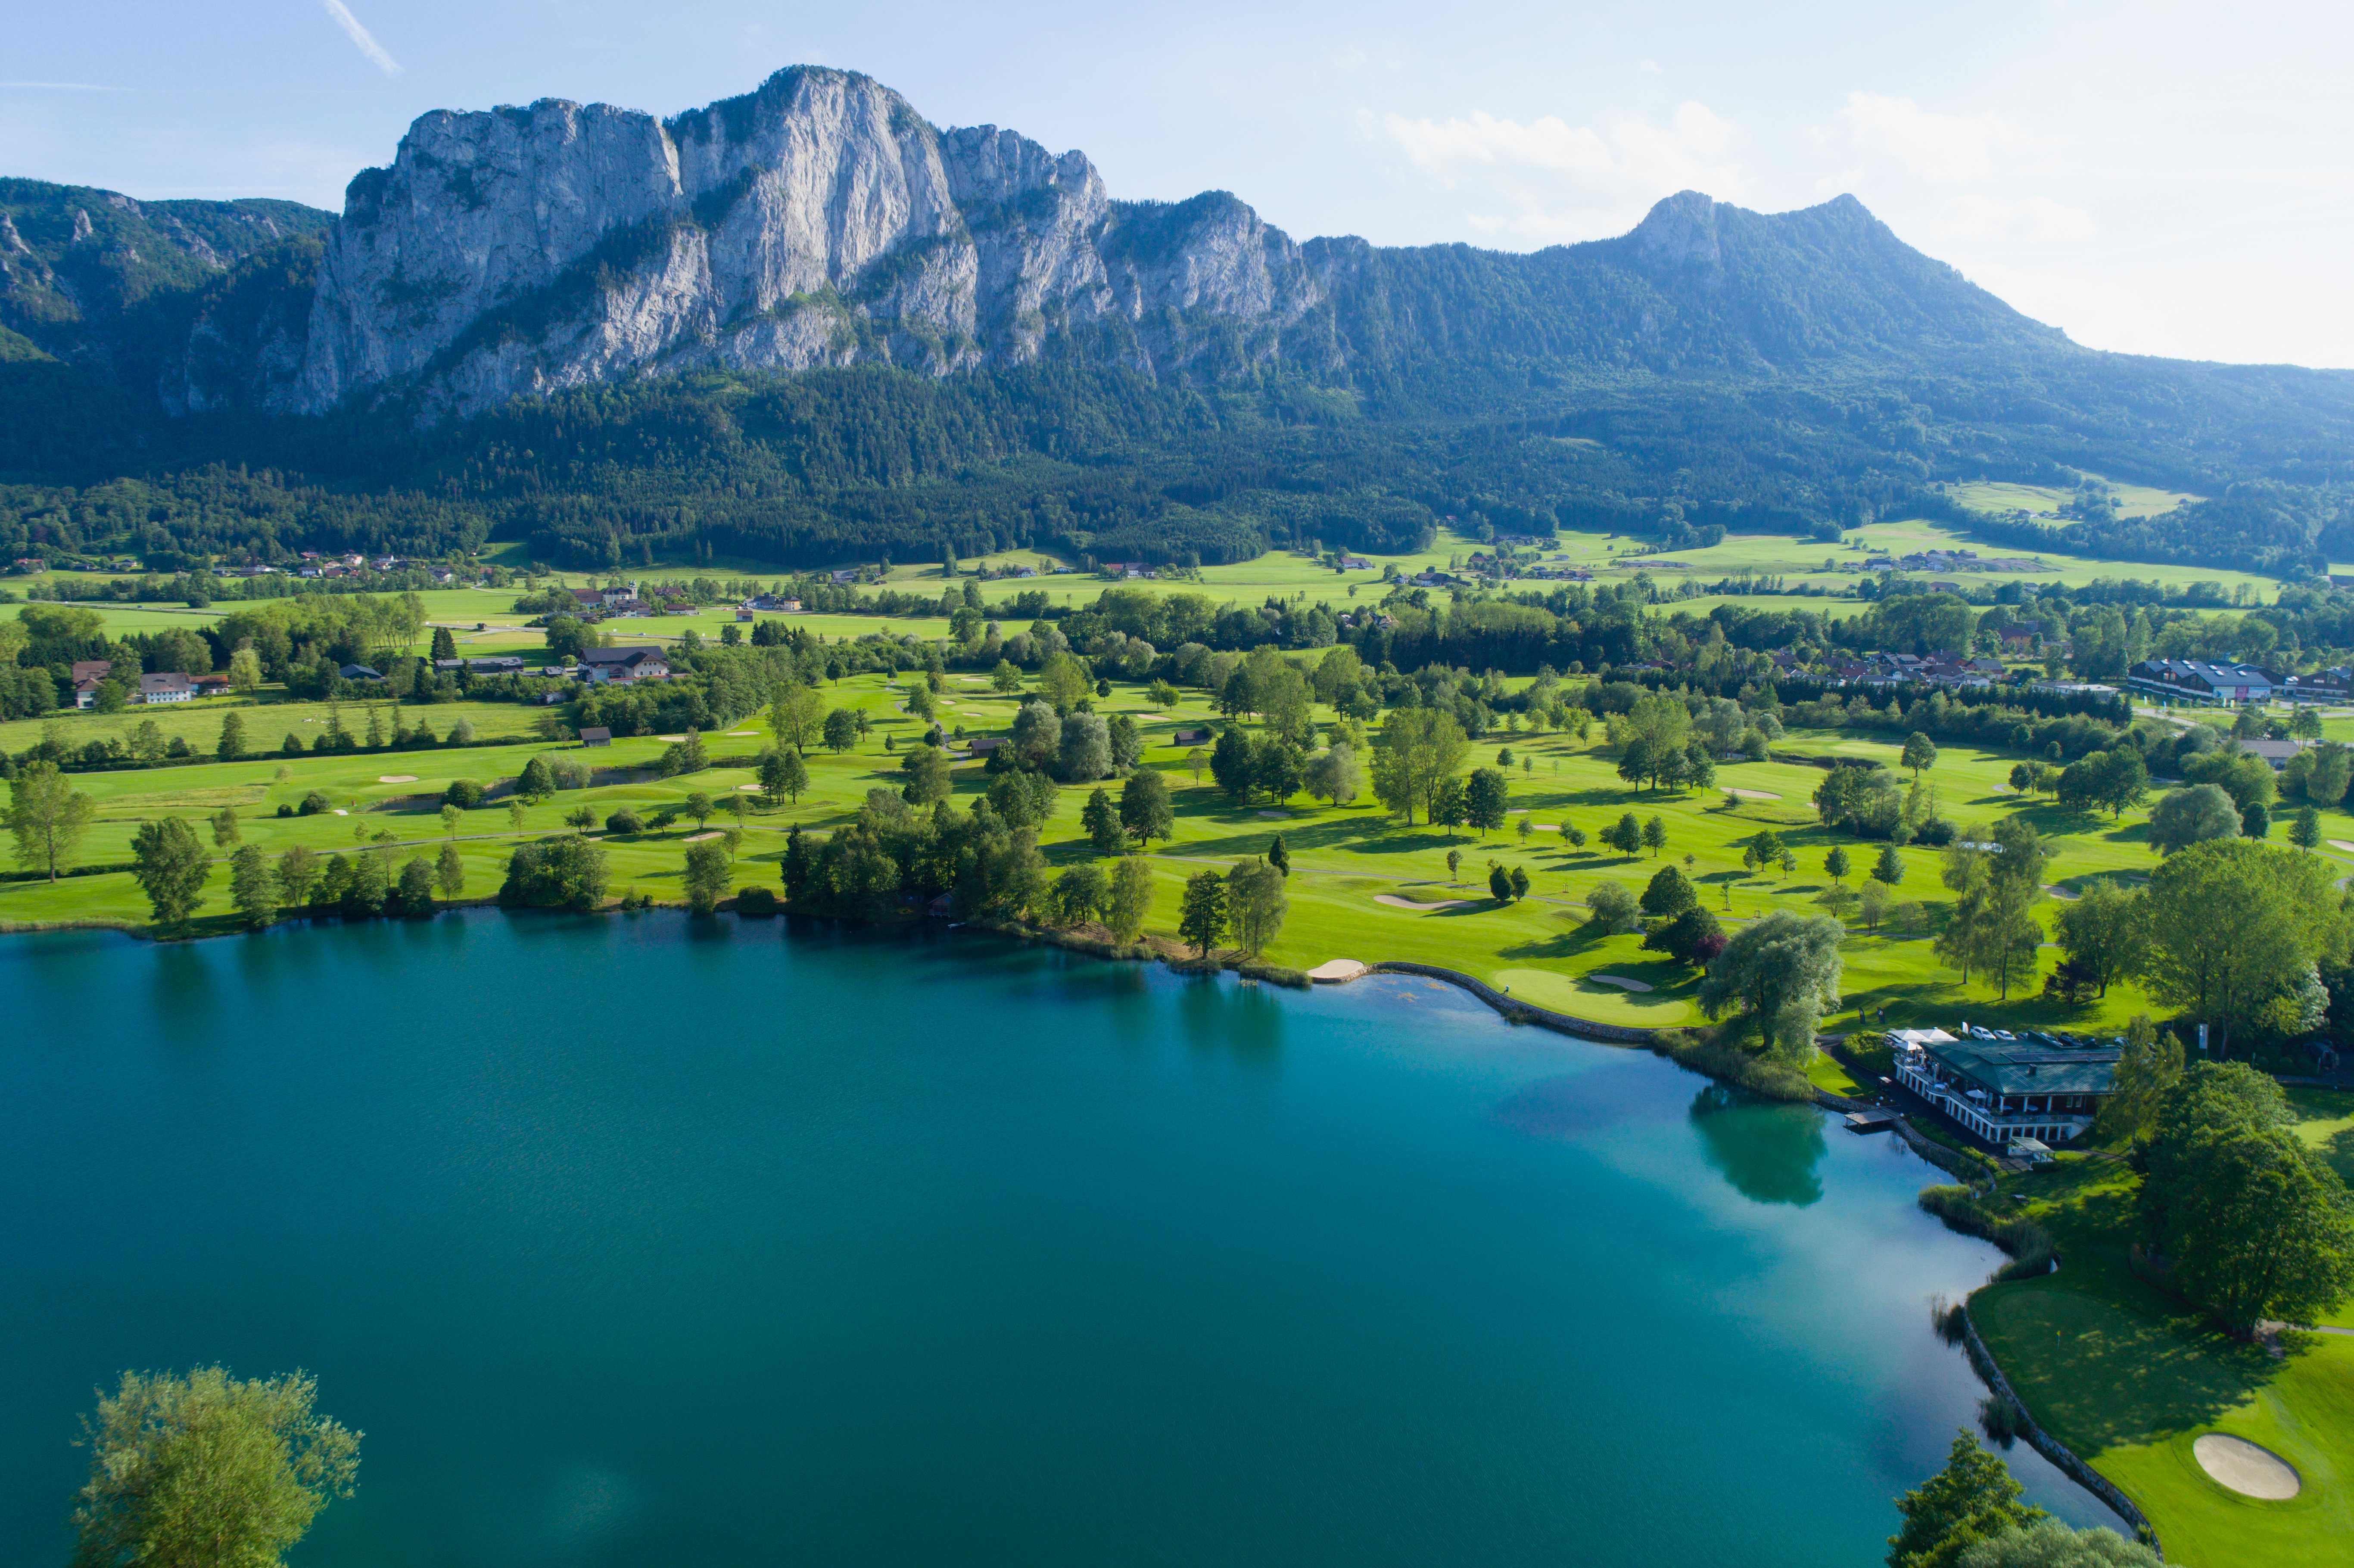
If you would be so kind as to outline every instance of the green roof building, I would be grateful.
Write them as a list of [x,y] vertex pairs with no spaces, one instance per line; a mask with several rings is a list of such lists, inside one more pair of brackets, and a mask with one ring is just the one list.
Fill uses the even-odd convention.
[[2053,1035],[2005,1036],[1965,1029],[1961,1038],[1938,1029],[1890,1031],[1899,1082],[1970,1134],[1999,1148],[2024,1139],[2055,1146],[2083,1135],[2090,1127],[2101,1101],[2111,1093],[2119,1048],[2106,1044],[2079,1044]]

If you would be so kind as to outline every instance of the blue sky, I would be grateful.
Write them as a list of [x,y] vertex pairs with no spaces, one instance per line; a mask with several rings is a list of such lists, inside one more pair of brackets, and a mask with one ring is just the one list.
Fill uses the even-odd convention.
[[2354,366],[2354,292],[2344,285],[2354,237],[2354,94],[2343,86],[2354,10],[2342,6],[2073,4],[2016,0],[1903,6],[1833,2],[1782,11],[1744,4],[1246,5],[1104,7],[911,1],[858,6],[601,0],[79,0],[16,9],[0,43],[0,173],[101,185],[139,196],[274,195],[333,207],[357,169],[388,161],[406,124],[424,111],[566,96],[670,113],[749,88],[779,66],[807,61],[864,70],[896,87],[937,124],[997,123],[1093,157],[1116,196],[1172,197],[1230,188],[1295,236],[1355,232],[1381,243],[1465,242],[1519,249],[1621,233],[1657,198],[1686,186],[1767,211],[1853,192],[1906,238],[2032,314],[2102,348],[2208,358]]

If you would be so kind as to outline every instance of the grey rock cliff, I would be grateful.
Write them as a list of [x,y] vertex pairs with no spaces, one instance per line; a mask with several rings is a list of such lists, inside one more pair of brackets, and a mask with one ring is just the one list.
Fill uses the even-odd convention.
[[1233,317],[1254,329],[1260,354],[1277,352],[1279,331],[1320,298],[1297,247],[1230,196],[1203,197],[1175,207],[1111,202],[1091,164],[991,126],[938,132],[889,89],[857,74],[796,67],[750,94],[663,122],[633,111],[547,100],[524,109],[428,114],[411,126],[392,165],[359,175],[326,249],[301,349],[302,375],[264,391],[276,405],[313,411],[385,393],[415,397],[424,414],[476,412],[519,394],[544,393],[633,373],[714,366],[784,371],[877,359],[937,373],[1036,356],[1053,334],[1102,328],[1140,367],[1163,371],[1199,349],[1206,320]]

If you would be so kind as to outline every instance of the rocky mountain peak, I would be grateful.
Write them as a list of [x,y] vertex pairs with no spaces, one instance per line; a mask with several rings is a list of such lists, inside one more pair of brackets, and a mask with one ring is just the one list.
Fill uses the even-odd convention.
[[[772,76],[753,92],[662,120],[636,111],[550,100],[520,109],[429,113],[413,123],[390,166],[355,178],[321,272],[294,407],[318,411],[358,396],[412,395],[429,411],[466,411],[628,372],[705,366],[784,370],[877,358],[935,371],[1036,355],[1052,321],[1065,331],[1166,303],[1267,312],[1281,291],[1249,254],[1267,242],[1231,222],[1204,228],[1198,251],[1148,266],[1131,253],[1116,279],[1105,251],[1119,217],[1092,164],[990,125],[940,132],[889,88],[856,73],[798,66]],[[1165,342],[1141,345],[1148,362],[1170,348]]]

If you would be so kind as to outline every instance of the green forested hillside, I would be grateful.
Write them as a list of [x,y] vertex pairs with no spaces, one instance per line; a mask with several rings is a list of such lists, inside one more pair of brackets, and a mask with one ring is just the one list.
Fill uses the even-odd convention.
[[[541,562],[577,568],[693,560],[791,567],[1034,546],[1119,560],[1235,562],[1283,544],[1407,551],[1450,516],[1469,532],[1545,533],[1557,524],[1693,544],[1722,529],[1824,535],[1887,515],[1933,516],[1999,545],[2302,576],[2354,549],[2345,489],[2354,460],[2354,376],[2158,361],[2084,351],[1905,245],[1850,198],[1773,217],[1679,196],[1623,238],[1519,256],[1454,247],[1390,251],[1343,239],[1300,247],[1321,297],[1279,332],[1217,317],[1185,323],[1200,349],[1167,376],[1140,369],[1131,329],[1115,323],[1051,335],[1043,359],[938,377],[875,363],[802,373],[635,376],[512,404],[472,421],[430,421],[397,394],[316,419],[263,414],[268,389],[292,378],[328,216],[281,203],[132,203],[100,191],[0,181],[8,265],[0,337],[0,557],[136,552],[156,567],[282,560],[302,547],[437,555],[513,539]],[[2210,498],[2152,518],[2091,508],[2062,524],[1962,512],[1935,485],[1980,477],[2071,486],[2085,472]],[[1150,249],[1240,206],[1217,195],[1161,209],[1123,205],[1119,244]]]

